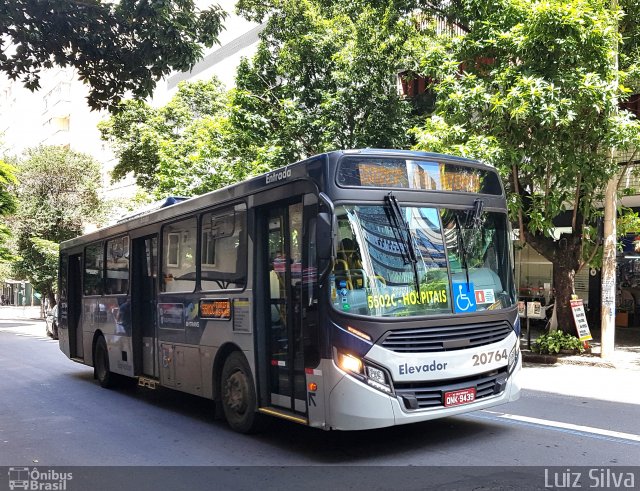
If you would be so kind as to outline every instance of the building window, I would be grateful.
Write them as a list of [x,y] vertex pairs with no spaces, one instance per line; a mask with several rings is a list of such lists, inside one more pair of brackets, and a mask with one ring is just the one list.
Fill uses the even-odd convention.
[[408,70],[399,73],[397,76],[397,86],[399,95],[412,103],[414,114],[426,114],[432,112],[435,107],[435,94],[432,88],[432,80]]
[[404,71],[398,74],[398,87],[401,95],[407,98],[414,98],[426,92],[429,84],[426,78],[409,71]]
[[620,108],[631,112],[638,119],[640,116],[640,94],[631,95],[626,101],[620,103]]

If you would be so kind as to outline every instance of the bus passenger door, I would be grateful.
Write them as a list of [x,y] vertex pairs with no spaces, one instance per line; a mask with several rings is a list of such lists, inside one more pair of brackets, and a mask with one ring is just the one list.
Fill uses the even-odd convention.
[[82,304],[83,306],[81,281],[82,275],[82,256],[78,254],[69,256],[68,273],[68,300],[67,315],[70,358],[84,359],[82,317],[83,319]]
[[282,204],[273,204],[264,210],[266,231],[264,229],[266,256],[262,266],[267,284],[266,293],[268,298],[265,325],[266,356],[265,360],[268,364],[268,404],[301,414],[307,414],[304,363],[304,351],[302,330],[303,236],[303,201],[299,198]]
[[157,363],[156,320],[157,263],[158,239],[156,235],[132,240],[132,283],[131,288],[132,310],[132,337],[134,356],[134,365],[135,375],[141,375],[158,378],[159,374]]

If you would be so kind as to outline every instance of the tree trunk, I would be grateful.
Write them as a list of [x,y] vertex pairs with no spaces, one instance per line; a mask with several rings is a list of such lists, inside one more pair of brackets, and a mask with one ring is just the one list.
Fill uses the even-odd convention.
[[537,251],[553,264],[553,283],[555,302],[555,311],[558,329],[568,333],[576,334],[570,303],[571,297],[574,292],[574,279],[580,263],[581,255],[581,236],[576,234],[563,234],[559,240],[555,240],[551,237],[527,233],[527,242]]
[[556,262],[553,266],[553,283],[555,290],[555,309],[557,317],[558,329],[568,333],[575,333],[574,323],[570,303],[571,296],[574,292],[574,288],[575,270],[570,266],[563,263]]

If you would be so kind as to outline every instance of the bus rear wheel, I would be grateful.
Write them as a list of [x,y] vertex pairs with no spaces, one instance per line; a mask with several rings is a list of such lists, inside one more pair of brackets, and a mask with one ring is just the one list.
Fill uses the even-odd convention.
[[246,359],[242,353],[235,351],[228,356],[223,367],[221,377],[221,395],[223,411],[228,424],[233,430],[243,433],[251,433],[257,430],[259,425],[259,416],[256,412],[256,393],[250,368]]
[[100,336],[97,340],[94,355],[94,370],[95,376],[100,384],[104,388],[110,388],[114,386],[114,375],[110,370],[108,351],[106,342],[103,336]]

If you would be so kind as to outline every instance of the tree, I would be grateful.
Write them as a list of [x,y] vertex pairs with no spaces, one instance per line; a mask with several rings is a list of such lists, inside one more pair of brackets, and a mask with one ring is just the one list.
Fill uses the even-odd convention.
[[398,95],[395,78],[399,67],[405,63],[408,41],[416,31],[414,22],[391,2],[345,3],[316,0],[257,2],[247,0],[239,4],[240,11],[249,19],[260,21],[269,14],[257,53],[251,60],[245,60],[237,70],[236,89],[232,92],[230,122],[231,156],[242,164],[266,170],[318,153],[339,148],[382,147],[406,147],[409,143],[407,131],[411,124],[411,105]]
[[[415,130],[417,148],[479,157],[497,166],[507,181],[511,207],[524,240],[553,264],[553,282],[556,293],[556,310],[560,328],[569,331],[573,326],[568,299],[574,290],[574,274],[592,259],[599,243],[596,224],[603,211],[599,208],[607,181],[618,169],[609,154],[611,148],[632,148],[640,143],[638,122],[627,112],[619,110],[618,101],[625,96],[625,87],[619,84],[614,55],[618,36],[616,22],[621,14],[600,0],[549,0],[542,2],[503,0],[497,3],[467,0],[451,4],[462,8],[456,13],[465,34],[457,37],[423,41],[422,73],[433,78],[437,95],[436,114]],[[565,212],[570,214],[571,231],[554,239],[555,220]]]
[[621,42],[618,47],[619,53],[619,64],[622,70],[622,82],[629,90],[628,94],[640,94],[640,28],[640,2],[637,0],[620,0],[619,3],[624,13],[620,20],[619,29],[621,37]]
[[103,213],[101,200],[98,195],[100,165],[90,156],[60,147],[41,147],[28,150],[25,160],[19,161],[17,175],[19,182],[17,189],[18,209],[11,221],[11,227],[16,238],[18,259],[13,263],[15,277],[29,280],[34,288],[55,303],[54,294],[57,276],[57,244],[81,234],[85,225],[91,223],[99,224]]
[[166,106],[157,109],[141,101],[127,101],[122,104],[120,110],[99,126],[103,140],[111,144],[119,160],[112,173],[113,180],[124,178],[130,172],[134,174],[138,185],[159,198],[172,194],[187,196],[204,193],[242,179],[245,175],[239,167],[235,167],[223,157],[226,144],[225,140],[227,121],[227,101],[225,92],[217,79],[188,83],[180,83],[176,94]]
[[122,0],[115,2],[96,0],[13,0],[0,3],[0,69],[12,80],[21,79],[26,87],[32,90],[39,89],[40,70],[55,66],[75,67],[80,78],[90,86],[88,102],[93,109],[115,108],[128,91],[140,100],[152,95],[157,80],[173,71],[188,71],[202,55],[202,46],[212,46],[217,40],[225,14],[218,5],[205,10],[196,9],[194,0],[175,0],[158,2],[141,0]]
[[[16,210],[16,200],[14,195],[12,189],[17,183],[15,175],[16,168],[0,160],[0,217],[5,217],[13,214]],[[11,234],[9,229],[4,223],[0,223],[0,263],[10,260],[12,256],[7,243]]]
[[398,66],[404,63],[404,48],[411,33],[415,32],[415,23],[386,3],[354,9],[349,5],[325,5],[319,0],[285,1],[262,4],[245,2],[240,6],[245,16],[254,20],[262,20],[268,11],[268,19],[255,57],[242,62],[237,72],[236,85],[226,102],[217,84],[202,82],[181,85],[175,98],[165,108],[155,109],[143,103],[127,101],[102,129],[103,138],[113,144],[119,159],[113,176],[117,179],[133,171],[139,184],[159,196],[174,193],[189,195],[211,190],[317,153],[338,148],[371,147],[405,147],[410,143],[407,131],[411,126],[411,105],[397,94],[395,77]]

